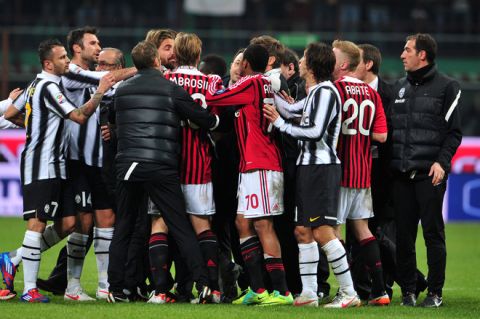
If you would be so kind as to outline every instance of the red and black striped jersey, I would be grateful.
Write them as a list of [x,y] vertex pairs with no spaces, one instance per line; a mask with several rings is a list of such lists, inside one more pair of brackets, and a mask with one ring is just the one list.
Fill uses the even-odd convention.
[[341,130],[337,149],[340,160],[342,164],[342,175],[341,186],[352,188],[368,188],[371,184],[371,163],[372,159],[371,148],[371,133],[387,133],[387,127],[386,119],[382,102],[378,93],[367,84],[356,78],[345,76],[334,82],[341,96]]
[[[182,128],[182,145],[180,169],[181,184],[203,184],[211,182],[211,172],[212,146],[207,131],[200,129],[193,129],[186,123]],[[172,72],[168,71],[164,73],[165,78],[184,88],[198,104],[207,109],[206,96],[208,91],[214,92],[218,89],[214,85],[222,84],[218,76],[207,76],[194,67],[181,66]]]
[[256,169],[261,169],[277,171],[282,171],[280,152],[278,147],[275,142],[274,138],[270,133],[270,122],[264,117],[263,110],[263,106],[265,102],[273,104],[273,91],[269,79],[261,74],[245,76],[229,88],[207,96],[207,104],[210,106],[228,106],[237,105],[239,107],[236,113],[235,127],[240,155],[240,161],[239,172],[245,172]]

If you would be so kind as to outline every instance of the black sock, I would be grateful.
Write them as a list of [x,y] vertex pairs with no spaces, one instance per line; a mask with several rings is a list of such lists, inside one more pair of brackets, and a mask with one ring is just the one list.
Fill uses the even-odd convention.
[[243,259],[249,276],[251,289],[256,292],[262,289],[264,290],[265,286],[262,274],[263,264],[263,252],[259,241],[257,236],[255,236],[250,238],[244,242],[240,244],[240,248]]
[[273,289],[279,291],[281,295],[286,295],[287,290],[288,292],[284,267],[282,260],[282,258],[275,258],[271,257],[265,259],[265,267],[269,276],[271,280],[272,286]]
[[155,287],[155,294],[163,293],[167,293],[169,284],[168,277],[169,268],[168,265],[168,244],[167,235],[164,233],[155,233],[150,236],[149,245],[149,252],[150,268],[154,283]]
[[215,290],[219,291],[218,276],[218,244],[216,235],[210,230],[207,230],[197,235],[197,237],[204,260],[205,260],[208,272],[209,287],[212,291]]
[[361,249],[361,253],[363,256],[367,270],[368,270],[372,279],[372,290],[371,294],[375,297],[378,296],[385,291],[385,286],[383,276],[383,271],[382,264],[380,258],[380,252],[377,240],[372,235],[372,237],[365,239],[360,242]]

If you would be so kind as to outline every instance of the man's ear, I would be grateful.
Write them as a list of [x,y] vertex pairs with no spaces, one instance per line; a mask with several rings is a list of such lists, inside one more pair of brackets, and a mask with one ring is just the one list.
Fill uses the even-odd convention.
[[73,44],[72,49],[73,47],[73,52],[76,53],[80,53],[82,51],[82,47],[78,44]]
[[269,56],[267,65],[270,66],[272,66],[276,61],[276,57],[272,56]]
[[367,63],[365,63],[365,66],[367,71],[371,71],[371,70],[373,66],[373,61],[369,60],[371,61],[367,61]]
[[418,53],[419,56],[422,61],[426,61],[427,59],[427,55],[425,50],[420,50]]

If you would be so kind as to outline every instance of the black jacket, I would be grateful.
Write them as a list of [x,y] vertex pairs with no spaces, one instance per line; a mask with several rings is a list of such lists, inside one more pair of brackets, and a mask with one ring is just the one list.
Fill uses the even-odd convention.
[[[218,125],[218,119],[193,101],[189,95],[183,88],[164,78],[161,72],[155,69],[139,70],[137,75],[124,82],[117,88],[115,96],[115,103],[118,144],[118,152],[116,158],[117,166],[133,162],[154,164],[163,169],[177,170],[179,165],[181,120],[189,119],[202,128],[209,129]],[[120,176],[123,172],[118,172]]]
[[395,171],[410,174],[414,171],[419,178],[427,176],[432,164],[437,161],[446,172],[450,172],[451,160],[461,142],[462,136],[461,132],[459,111],[457,106],[461,92],[458,82],[438,72],[434,64],[407,74],[407,77],[398,81],[393,88],[393,98],[390,108],[392,132],[392,157],[391,166]]

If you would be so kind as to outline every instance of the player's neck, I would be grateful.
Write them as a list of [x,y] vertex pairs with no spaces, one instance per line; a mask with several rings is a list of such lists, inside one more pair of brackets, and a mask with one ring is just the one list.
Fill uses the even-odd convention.
[[80,67],[85,70],[89,70],[89,66],[87,62],[79,57],[80,56],[76,56],[72,58],[71,63],[72,63]]
[[307,89],[307,90],[312,87],[318,84],[319,82],[313,76],[313,75],[308,74],[305,78],[305,85]]
[[377,77],[377,75],[368,72],[363,80],[366,83],[372,83]]

